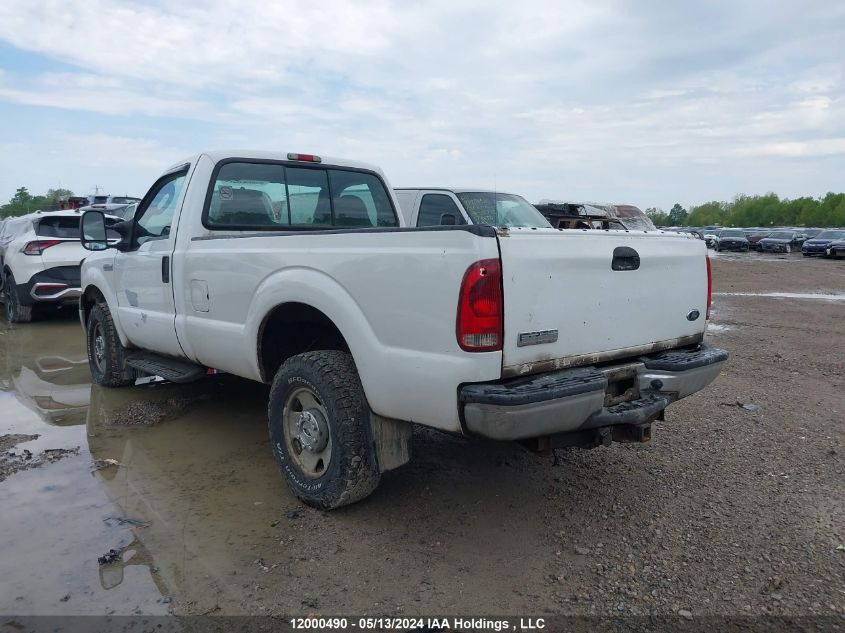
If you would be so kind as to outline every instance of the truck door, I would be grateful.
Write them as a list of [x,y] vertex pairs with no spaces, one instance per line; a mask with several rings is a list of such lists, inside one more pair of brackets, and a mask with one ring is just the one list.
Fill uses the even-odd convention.
[[133,344],[141,348],[174,356],[182,355],[175,328],[175,308],[171,275],[175,236],[176,211],[181,207],[189,166],[185,165],[164,176],[156,182],[137,208],[129,250],[118,253],[115,259],[115,284],[120,322],[126,335]]

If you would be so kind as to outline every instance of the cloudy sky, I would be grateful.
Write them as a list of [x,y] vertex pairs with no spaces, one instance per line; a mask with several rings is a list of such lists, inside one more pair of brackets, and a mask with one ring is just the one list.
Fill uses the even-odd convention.
[[620,202],[664,208],[769,191],[790,197],[845,190],[845,3],[832,1],[776,2],[709,0],[705,2],[432,0],[425,2],[366,0],[334,1],[165,0],[141,3],[118,0],[2,0],[0,12],[0,202],[22,185],[37,193],[60,186],[88,194],[96,184],[113,194],[142,195],[158,173],[181,157],[210,148],[279,149],[339,156],[378,163],[394,185],[470,185],[519,192],[534,201],[545,197]]

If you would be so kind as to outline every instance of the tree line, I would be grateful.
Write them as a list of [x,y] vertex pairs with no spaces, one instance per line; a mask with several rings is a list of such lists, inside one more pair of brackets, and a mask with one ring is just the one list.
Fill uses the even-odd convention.
[[722,201],[712,201],[685,209],[678,202],[667,212],[657,208],[646,208],[647,214],[657,226],[687,226],[700,227],[710,225],[718,225],[732,227],[779,226],[828,227],[845,227],[845,193],[828,193],[820,198],[805,197],[793,199],[780,198],[774,193],[753,196],[739,195],[730,202]]
[[[774,193],[753,196],[739,195],[730,202],[712,201],[686,209],[677,202],[668,212],[653,207],[645,209],[647,214],[657,226],[699,226],[714,225],[744,227],[761,226],[845,227],[845,193],[830,193],[818,198],[806,197],[792,199],[780,198]],[[38,210],[50,210],[59,208],[61,202],[74,195],[72,191],[65,189],[49,189],[44,195],[33,195],[24,187],[19,187],[8,203],[0,206],[0,218],[18,216]]]
[[33,195],[28,191],[26,187],[20,187],[16,191],[14,196],[5,204],[0,206],[0,218],[20,216],[38,210],[54,210],[60,208],[60,203],[66,200],[75,194],[67,189],[49,189],[46,194],[40,195]]

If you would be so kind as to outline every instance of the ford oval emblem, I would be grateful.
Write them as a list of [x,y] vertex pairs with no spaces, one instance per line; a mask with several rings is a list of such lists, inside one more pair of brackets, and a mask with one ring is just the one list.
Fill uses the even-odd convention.
[[688,321],[694,321],[698,319],[701,313],[697,310],[693,310],[688,313],[686,317]]

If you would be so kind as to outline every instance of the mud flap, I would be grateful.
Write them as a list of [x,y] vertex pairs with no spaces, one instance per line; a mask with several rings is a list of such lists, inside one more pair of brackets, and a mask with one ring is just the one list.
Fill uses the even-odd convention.
[[411,456],[412,425],[408,422],[383,417],[371,412],[369,417],[373,444],[375,448],[374,454],[376,459],[378,469],[381,473],[398,468],[408,462]]

